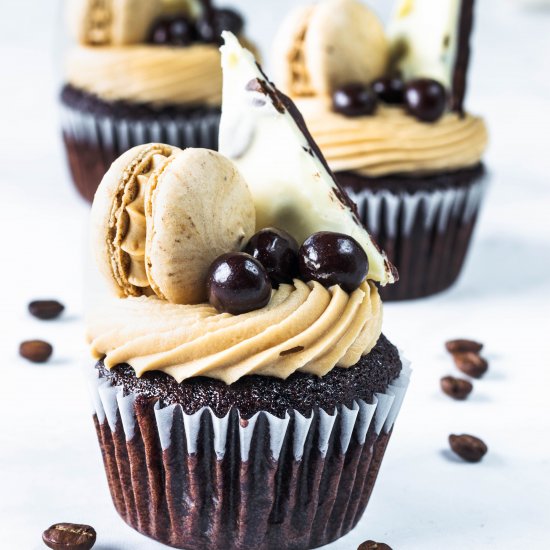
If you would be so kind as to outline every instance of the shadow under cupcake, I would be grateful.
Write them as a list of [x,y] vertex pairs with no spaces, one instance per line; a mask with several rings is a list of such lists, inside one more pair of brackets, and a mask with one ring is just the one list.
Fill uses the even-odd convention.
[[133,148],[115,162],[103,180],[91,208],[97,264],[117,297],[100,306],[88,321],[88,339],[97,363],[90,373],[96,427],[112,497],[117,511],[128,524],[149,537],[178,548],[193,550],[304,550],[333,542],[354,528],[366,509],[410,379],[409,364],[382,334],[382,305],[377,286],[394,283],[398,275],[357,218],[352,204],[339,187],[291,101],[277,91],[233,35],[226,33],[222,56],[227,104],[221,121],[220,154],[203,149],[182,150],[158,143]]
[[483,120],[463,111],[474,1],[464,0],[434,11],[431,0],[398,1],[387,34],[378,18],[363,4],[355,0],[329,0],[318,5],[298,8],[282,25],[274,45],[277,82],[296,102],[317,142],[340,183],[357,205],[362,221],[400,273],[400,282],[380,290],[384,300],[405,300],[433,295],[450,287],[458,278],[468,251],[484,195],[487,179],[482,157],[487,145],[487,131]]
[[180,1],[144,0],[107,3],[90,0],[72,0],[67,3],[68,11],[67,20],[76,43],[66,54],[66,82],[61,91],[62,131],[72,178],[80,194],[91,203],[98,185],[111,163],[129,148],[149,142],[163,142],[179,147],[204,147],[217,150],[220,114],[222,77],[220,69],[219,36],[224,28],[242,36],[245,22],[235,10],[213,8],[209,0],[190,2]]

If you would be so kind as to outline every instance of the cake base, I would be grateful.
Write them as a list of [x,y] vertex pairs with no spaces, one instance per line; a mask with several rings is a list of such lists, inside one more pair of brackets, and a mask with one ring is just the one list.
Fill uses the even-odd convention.
[[120,101],[109,102],[66,84],[61,93],[62,121],[63,137],[72,178],[80,194],[91,203],[98,185],[113,161],[130,148],[150,142],[166,143],[183,149],[187,147],[201,147],[217,150],[221,109],[217,107],[197,106],[184,107],[180,106],[169,106],[157,107],[146,104],[134,104]]
[[[260,377],[247,377],[239,387],[220,385],[212,379],[198,379],[181,391],[162,373],[157,373],[143,384],[125,368],[118,367],[109,372],[100,364],[93,392],[96,409],[94,419],[115,509],[127,523],[142,534],[175,548],[194,550],[304,550],[325,545],[343,536],[356,526],[367,505],[408,383],[408,370],[392,345],[383,336],[371,360],[369,355],[351,369],[338,369],[335,392],[328,385],[310,385],[314,377],[299,375],[285,381],[264,377],[264,386],[259,383]],[[368,371],[376,378],[365,390],[361,388],[361,371]],[[371,396],[370,404],[355,396],[347,406],[338,402],[360,392]],[[350,391],[343,386],[347,371]],[[308,402],[317,404],[306,412]]]
[[381,298],[385,301],[407,300],[429,296],[446,290],[456,282],[462,270],[476,224],[484,193],[486,177],[484,166],[480,164],[468,169],[431,175],[393,176],[371,178],[351,172],[337,173],[337,179],[356,203],[361,219],[374,239],[398,270],[400,278],[397,283],[380,289]]

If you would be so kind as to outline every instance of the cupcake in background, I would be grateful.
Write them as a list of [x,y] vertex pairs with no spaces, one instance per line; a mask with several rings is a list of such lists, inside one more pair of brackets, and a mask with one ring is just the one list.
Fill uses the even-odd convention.
[[226,32],[222,55],[224,77],[223,112],[220,130],[220,153],[198,148],[179,149],[158,143],[133,148],[117,159],[103,179],[92,206],[92,234],[97,263],[115,296],[89,317],[88,340],[97,364],[89,367],[95,409],[94,418],[114,505],[126,522],[138,531],[171,547],[198,550],[305,550],[322,546],[347,534],[362,517],[370,497],[409,382],[409,365],[382,333],[382,306],[377,285],[393,284],[398,275],[358,219],[351,202],[338,185],[294,105],[269,82],[249,52],[241,47],[234,35]]
[[219,49],[221,32],[226,29],[235,33],[247,44],[243,35],[244,19],[233,9],[212,7],[210,0],[67,0],[67,23],[74,42],[67,53],[65,63],[65,82],[61,94],[63,136],[73,181],[83,197],[91,201],[102,177],[114,160],[129,148],[153,141],[165,142],[181,148],[198,147],[217,148],[222,86]]
[[380,291],[385,300],[403,300],[428,296],[444,290],[453,284],[461,272],[482,202],[486,179],[482,159],[488,140],[486,126],[481,118],[466,113],[463,107],[469,58],[469,45],[473,19],[473,0],[434,2],[430,0],[399,0],[387,30],[366,5],[356,0],[327,0],[317,4],[299,8],[290,14],[281,27],[273,47],[276,81],[294,100],[305,118],[308,126],[340,183],[357,205],[362,221],[399,271],[400,281]]

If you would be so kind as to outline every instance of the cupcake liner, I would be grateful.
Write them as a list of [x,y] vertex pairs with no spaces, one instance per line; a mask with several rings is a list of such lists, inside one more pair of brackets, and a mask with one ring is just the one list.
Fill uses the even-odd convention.
[[122,153],[135,146],[152,142],[165,143],[182,148],[193,147],[202,147],[217,150],[220,112],[214,109],[190,109],[188,113],[163,114],[156,119],[148,117],[144,118],[124,116],[115,116],[110,113],[100,113],[88,112],[66,104],[61,105],[61,125],[70,168],[74,183],[82,196],[91,202],[101,179],[110,166]]
[[380,289],[382,299],[386,301],[420,298],[440,292],[451,286],[460,275],[475,226],[486,188],[486,177],[480,177],[468,185],[456,188],[436,189],[432,191],[420,190],[413,193],[366,189],[358,191],[345,187],[351,199],[356,203],[361,219],[374,239],[399,271],[400,279],[398,283]]
[[190,550],[297,550],[318,547],[338,539],[352,529],[362,516],[373,488],[384,452],[409,383],[410,371],[408,360],[403,359],[403,372],[383,394],[376,394],[372,404],[357,400],[349,407],[342,405],[330,413],[318,408],[307,418],[294,409],[281,418],[261,412],[246,420],[234,409],[221,419],[206,407],[191,415],[184,413],[181,405],[162,406],[161,402],[125,393],[94,371],[91,380],[94,418],[109,484],[115,508],[127,523],[140,532],[167,545]]

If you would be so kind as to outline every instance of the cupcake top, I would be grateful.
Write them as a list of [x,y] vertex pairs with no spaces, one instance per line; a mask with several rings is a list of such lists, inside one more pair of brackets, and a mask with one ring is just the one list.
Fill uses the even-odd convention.
[[334,171],[353,171],[371,177],[393,174],[430,173],[473,166],[479,163],[487,145],[487,130],[482,119],[465,113],[463,109],[469,53],[469,39],[472,23],[472,0],[444,0],[435,4],[429,0],[399,0],[387,30],[367,6],[357,0],[326,0],[317,4],[298,8],[290,14],[281,27],[273,47],[276,80],[284,91],[293,97],[304,116],[313,135]]
[[115,162],[100,185],[92,210],[93,244],[98,265],[116,297],[91,315],[87,333],[93,354],[109,368],[126,362],[139,376],[150,370],[166,372],[179,382],[192,377],[205,376],[231,383],[249,374],[286,378],[296,371],[323,376],[335,367],[352,367],[375,346],[381,334],[382,306],[375,282],[386,285],[398,279],[394,269],[360,223],[352,205],[340,189],[293,103],[270,83],[248,51],[241,47],[234,35],[225,32],[226,45],[222,47],[224,94],[220,135],[221,153],[200,149],[181,150],[162,144],[150,144],[131,149]]
[[66,61],[66,80],[72,86],[107,101],[121,101],[159,106],[174,105],[198,105],[219,106],[221,102],[222,75],[220,70],[219,37],[222,30],[231,30],[248,44],[243,36],[244,20],[236,11],[226,8],[214,8],[208,0],[67,0],[67,24],[76,44],[68,53]]

